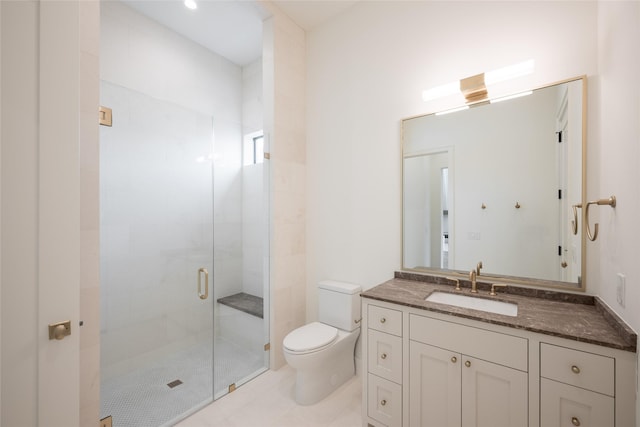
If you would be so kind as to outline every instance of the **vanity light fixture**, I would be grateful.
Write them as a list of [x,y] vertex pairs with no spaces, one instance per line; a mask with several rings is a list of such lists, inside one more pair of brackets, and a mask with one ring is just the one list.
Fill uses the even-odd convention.
[[459,81],[445,84],[423,91],[422,96],[425,102],[461,93],[465,96],[467,104],[471,104],[487,100],[488,94],[487,86],[489,86],[512,79],[533,73],[535,68],[535,61],[532,59],[466,78]]
[[445,84],[423,91],[422,97],[425,102],[457,94],[460,92],[460,81],[455,81],[450,83]]
[[195,0],[184,0],[184,4],[188,9],[193,10],[197,9],[197,4]]
[[523,92],[498,98],[494,99],[490,99],[490,103],[496,103],[513,99],[530,95],[534,92],[532,91],[525,91],[527,92]]
[[507,66],[502,68],[491,71],[485,73],[485,81],[487,85],[492,85],[512,79],[528,75],[533,73],[535,68],[535,61],[532,59],[526,61]]
[[434,114],[437,116],[444,115],[452,113],[469,109],[469,106],[465,105],[465,106],[455,108],[447,110],[441,111]]

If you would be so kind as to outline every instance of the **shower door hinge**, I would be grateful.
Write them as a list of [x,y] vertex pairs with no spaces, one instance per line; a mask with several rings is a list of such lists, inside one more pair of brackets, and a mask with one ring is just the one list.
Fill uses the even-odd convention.
[[112,127],[112,109],[106,107],[100,106],[99,109],[99,124],[105,126]]
[[264,158],[266,159],[270,159],[270,153],[268,152],[264,152]]
[[100,427],[112,427],[112,416],[108,416],[100,420]]
[[264,351],[269,351],[270,349],[270,343],[268,343],[264,345]]

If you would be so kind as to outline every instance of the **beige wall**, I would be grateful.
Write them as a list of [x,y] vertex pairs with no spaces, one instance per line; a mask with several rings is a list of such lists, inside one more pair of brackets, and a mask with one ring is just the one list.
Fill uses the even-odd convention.
[[[37,409],[37,341],[36,334],[38,318],[36,294],[37,272],[37,129],[37,34],[34,30],[38,11],[36,3],[21,8],[18,2],[1,2],[2,22],[0,26],[2,33],[2,146],[2,188],[0,192],[2,199],[2,305],[0,311],[0,323],[2,342],[2,417],[0,425],[36,425]],[[19,319],[18,328],[8,328],[15,323],[15,319]],[[19,348],[28,349],[21,353],[15,352]]]
[[287,333],[305,323],[306,231],[305,193],[306,159],[305,98],[305,32],[278,10],[264,3],[274,16],[264,23],[263,79],[265,133],[271,156],[269,161],[271,189],[270,198],[271,231],[270,242],[270,293],[271,367],[277,369],[285,364],[282,349],[282,342]]
[[[606,198],[612,195],[617,197],[618,204],[615,210],[605,205],[594,209],[592,222],[599,222],[599,238],[594,242],[588,242],[588,272],[591,279],[589,291],[601,296],[636,332],[640,331],[640,271],[637,266],[640,249],[640,224],[637,219],[640,208],[640,83],[637,78],[640,74],[640,3],[636,1],[618,2],[603,1],[598,3],[598,73],[593,80],[592,90],[590,94],[592,127],[588,136],[590,144],[588,194],[589,199]],[[617,273],[626,275],[626,303],[624,308],[616,302]],[[636,419],[640,419],[640,401],[636,400]]]

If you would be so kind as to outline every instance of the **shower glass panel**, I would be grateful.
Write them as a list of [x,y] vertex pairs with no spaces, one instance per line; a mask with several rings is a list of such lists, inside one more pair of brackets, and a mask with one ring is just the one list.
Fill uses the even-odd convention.
[[[213,385],[213,300],[211,296],[213,271],[213,169],[210,159],[213,148],[213,122],[212,118],[113,84],[101,82],[101,103],[113,109],[113,127],[100,127],[101,254],[101,417],[112,415],[114,426],[157,426],[169,424],[194,408],[212,401]],[[208,286],[209,298],[203,298]]]
[[101,268],[101,417],[112,416],[114,427],[171,425],[267,369],[269,357],[264,345],[268,342],[268,241],[267,190],[268,164],[242,166],[241,124],[222,121],[215,125],[214,118],[103,80],[101,84],[101,104],[113,110],[113,127],[100,127]]

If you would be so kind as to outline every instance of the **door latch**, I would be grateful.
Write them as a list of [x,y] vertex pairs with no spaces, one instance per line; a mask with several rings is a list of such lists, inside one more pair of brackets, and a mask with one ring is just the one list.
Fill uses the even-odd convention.
[[57,323],[48,325],[49,331],[49,340],[57,339],[55,340],[61,340],[65,337],[71,334],[71,321],[65,321]]

